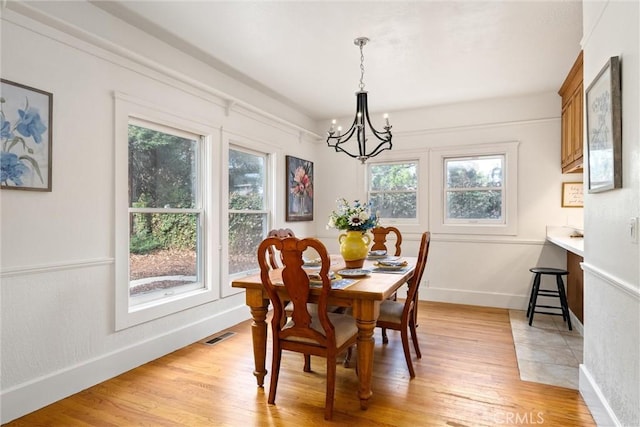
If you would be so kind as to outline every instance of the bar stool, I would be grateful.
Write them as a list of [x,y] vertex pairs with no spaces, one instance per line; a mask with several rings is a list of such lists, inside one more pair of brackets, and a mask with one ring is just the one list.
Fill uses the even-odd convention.
[[[562,315],[563,320],[567,322],[569,330],[572,330],[567,300],[562,276],[570,274],[567,270],[554,268],[538,267],[530,268],[530,272],[534,273],[534,279],[527,311],[527,317],[529,320],[529,326],[531,326],[533,321],[534,315],[536,313],[555,315]],[[541,275],[554,275],[556,278],[557,290],[550,290],[540,289]],[[554,306],[537,304],[537,300],[538,296],[557,297],[560,299],[560,306]],[[546,311],[536,311],[537,307],[553,309],[560,309],[562,313]]]

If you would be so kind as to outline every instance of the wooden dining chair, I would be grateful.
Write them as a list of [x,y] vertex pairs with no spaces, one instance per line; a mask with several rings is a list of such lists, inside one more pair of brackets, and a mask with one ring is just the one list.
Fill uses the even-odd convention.
[[[289,237],[282,238],[268,237],[258,247],[258,261],[260,268],[262,282],[273,306],[273,316],[271,321],[273,345],[272,366],[268,403],[275,404],[275,399],[281,362],[282,350],[287,350],[304,354],[305,358],[304,371],[311,372],[310,355],[326,357],[326,386],[325,419],[330,420],[333,412],[337,356],[356,343],[358,329],[352,316],[328,312],[328,298],[331,287],[329,276],[330,260],[326,248],[318,239]],[[321,267],[319,273],[322,283],[316,310],[309,310],[308,304],[311,293],[309,277],[303,269],[303,253],[308,247],[316,250],[321,260]],[[281,252],[284,266],[282,273],[282,284],[274,283],[273,273],[269,262],[268,247],[273,247]],[[293,304],[293,310],[290,320],[283,322],[285,314],[281,293],[285,289],[287,297]]]
[[391,254],[387,247],[387,238],[390,232],[391,233],[395,234],[395,249],[394,256],[400,256],[401,254],[402,235],[398,228],[390,226],[391,227],[376,227],[371,230],[373,237],[373,244],[370,251],[382,250],[386,250],[388,254]]
[[[279,229],[273,229],[268,232],[267,237],[275,237],[280,238],[291,237],[295,237],[294,233],[291,229],[287,228],[281,228]],[[269,263],[272,268],[275,269],[279,268],[282,264],[282,260],[278,255],[273,247],[270,247],[267,249],[269,258]]]
[[416,321],[418,305],[418,289],[426,266],[430,242],[430,232],[424,232],[422,236],[415,269],[414,275],[409,279],[407,296],[404,302],[391,300],[386,300],[381,303],[379,315],[376,326],[385,329],[399,330],[401,334],[402,343],[407,364],[411,378],[415,378],[415,372],[412,364],[408,334],[410,333],[417,357],[421,359],[421,352],[419,347],[416,329]]

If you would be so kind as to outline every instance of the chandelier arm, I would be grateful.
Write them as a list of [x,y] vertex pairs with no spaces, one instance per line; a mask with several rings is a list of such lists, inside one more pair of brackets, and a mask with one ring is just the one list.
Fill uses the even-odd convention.
[[341,144],[349,140],[353,135],[357,127],[357,120],[354,120],[354,121],[349,129],[343,134],[334,136],[331,134],[328,136],[327,141],[328,145],[333,147],[333,145],[329,144],[329,140],[336,140],[335,144]]
[[334,144],[333,145],[328,143],[329,147],[330,147],[334,148],[336,152],[342,152],[349,156],[353,158],[358,158],[358,156],[350,153],[344,149],[339,145],[341,143],[339,142],[338,142]]
[[366,118],[366,119],[368,126],[373,133],[378,139],[383,140],[385,139],[384,136],[387,135],[391,138],[391,133],[388,129],[382,132],[375,129],[371,123],[370,119],[369,118],[368,112],[367,111]]
[[[352,134],[347,134],[339,136],[329,137],[327,140],[327,142],[330,147],[334,147],[345,143],[350,139],[355,130],[350,133]],[[331,145],[330,140],[336,141],[332,144]]]
[[391,150],[392,146],[392,144],[391,140],[385,140],[379,144],[378,145],[370,154],[366,156],[368,158],[377,156],[380,152],[387,150]]

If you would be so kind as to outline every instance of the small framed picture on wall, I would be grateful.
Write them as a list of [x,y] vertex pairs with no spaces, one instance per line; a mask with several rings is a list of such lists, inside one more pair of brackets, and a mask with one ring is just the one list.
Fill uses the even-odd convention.
[[576,207],[583,208],[583,182],[564,182],[562,185],[562,200],[561,207]]

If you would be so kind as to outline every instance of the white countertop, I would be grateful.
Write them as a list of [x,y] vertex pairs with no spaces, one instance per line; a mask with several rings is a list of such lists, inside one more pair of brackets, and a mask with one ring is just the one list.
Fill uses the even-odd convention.
[[584,239],[581,237],[570,237],[571,235],[579,233],[582,234],[582,230],[579,230],[573,227],[563,226],[547,226],[547,234],[546,239],[550,242],[559,246],[571,252],[583,257],[584,255]]

